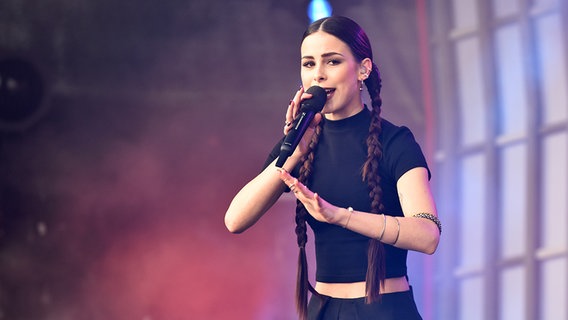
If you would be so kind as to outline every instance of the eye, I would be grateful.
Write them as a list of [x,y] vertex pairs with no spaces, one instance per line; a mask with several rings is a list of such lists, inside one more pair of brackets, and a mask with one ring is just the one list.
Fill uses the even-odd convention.
[[342,61],[338,59],[330,59],[328,62],[328,64],[333,65],[337,65],[341,63]]
[[312,67],[316,64],[312,61],[304,61],[302,64],[303,67]]

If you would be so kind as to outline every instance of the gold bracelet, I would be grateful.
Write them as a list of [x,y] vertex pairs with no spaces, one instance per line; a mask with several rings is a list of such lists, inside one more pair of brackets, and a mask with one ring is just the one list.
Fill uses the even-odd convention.
[[382,214],[384,218],[383,228],[381,233],[379,237],[378,238],[379,241],[381,241],[385,233],[387,220],[386,219],[386,215],[384,214]]
[[347,209],[350,213],[347,220],[346,225],[345,223],[344,228],[347,228],[351,217],[352,216],[354,211],[352,207],[348,207]]
[[398,218],[398,217],[395,216],[394,219],[396,220],[397,224],[397,232],[395,240],[392,244],[393,246],[396,245],[397,242],[399,238],[400,230],[400,222]]

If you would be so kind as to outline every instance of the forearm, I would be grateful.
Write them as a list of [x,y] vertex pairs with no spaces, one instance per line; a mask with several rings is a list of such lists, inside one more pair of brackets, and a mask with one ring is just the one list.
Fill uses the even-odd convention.
[[338,225],[368,237],[402,248],[430,254],[434,253],[439,241],[440,232],[436,223],[427,219],[415,217],[416,213],[426,213],[431,215],[435,221],[437,215],[436,208],[427,183],[427,171],[422,168],[410,170],[401,177],[397,185],[402,209],[404,217],[396,217],[387,215],[356,211],[338,207],[326,201],[317,194],[308,189],[305,185],[298,181],[288,173],[283,170],[280,174],[280,179],[290,185],[295,195],[304,205],[312,217],[319,221]]
[[422,252],[428,254],[434,253],[438,245],[440,233],[435,223],[426,219],[413,217],[395,217],[387,215],[377,214],[355,211],[351,213],[346,209],[338,208],[338,214],[339,218],[336,223],[341,226],[346,227],[350,230],[361,234],[371,238],[377,239],[384,243],[392,245],[404,249]]
[[[225,224],[228,230],[233,233],[241,233],[258,221],[264,214],[279,198],[286,189],[286,185],[280,180],[274,161],[257,176],[242,188],[233,199],[225,215]],[[289,158],[282,168],[290,171],[297,161],[293,158]]]

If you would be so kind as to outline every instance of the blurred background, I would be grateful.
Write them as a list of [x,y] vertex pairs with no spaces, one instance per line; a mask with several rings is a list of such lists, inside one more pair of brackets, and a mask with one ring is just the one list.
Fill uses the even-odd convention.
[[383,116],[396,124],[409,126],[425,151],[433,174],[432,183],[444,229],[439,249],[432,257],[412,253],[409,258],[410,281],[424,319],[568,319],[568,93],[568,5],[562,0],[359,0],[341,1],[273,0],[183,1],[3,0],[0,4],[0,319],[295,319],[294,293],[297,251],[293,217],[294,199],[285,195],[255,226],[240,236],[228,233],[222,220],[233,195],[260,170],[269,151],[281,136],[286,107],[299,85],[299,48],[302,32],[310,22],[310,9],[326,7],[334,14],[352,17],[368,32],[383,80]]

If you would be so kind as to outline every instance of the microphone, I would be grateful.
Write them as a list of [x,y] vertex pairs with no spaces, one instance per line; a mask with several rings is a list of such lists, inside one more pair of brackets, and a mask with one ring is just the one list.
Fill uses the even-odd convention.
[[302,138],[310,123],[313,119],[316,113],[320,112],[325,104],[327,99],[327,94],[325,90],[318,86],[313,86],[307,89],[306,93],[312,94],[312,97],[301,102],[299,114],[293,122],[291,129],[286,136],[281,146],[279,158],[276,163],[276,167],[281,167],[296,148]]

